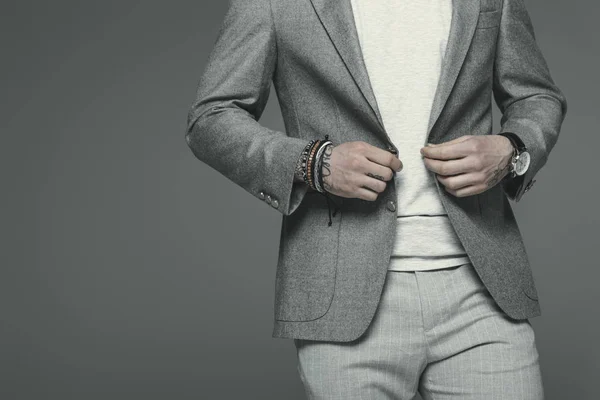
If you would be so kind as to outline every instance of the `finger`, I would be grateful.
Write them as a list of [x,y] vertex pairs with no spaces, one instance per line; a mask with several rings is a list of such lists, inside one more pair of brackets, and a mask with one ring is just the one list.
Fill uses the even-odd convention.
[[465,157],[458,159],[446,160],[442,160],[431,158],[424,157],[423,161],[427,169],[437,174],[445,176],[449,176],[463,173],[472,172],[476,170],[474,162],[472,157]]
[[463,135],[459,137],[448,141],[437,144],[429,143],[426,144],[429,146],[441,146],[451,144],[459,143],[465,140],[471,139],[470,138],[474,135]]
[[386,150],[384,150],[375,146],[369,146],[365,152],[364,155],[368,160],[372,162],[391,169],[394,171],[399,171],[402,167],[402,163],[396,155]]
[[475,195],[479,194],[485,191],[487,188],[483,187],[480,185],[470,185],[456,190],[445,188],[446,191],[456,197],[463,197]]
[[356,194],[357,198],[364,200],[370,201],[374,201],[378,198],[379,193],[373,191],[366,188],[359,188]]
[[382,180],[365,175],[364,175],[359,178],[357,182],[359,187],[365,188],[373,191],[379,193],[383,192],[387,186],[387,182]]
[[478,179],[478,175],[471,173],[465,173],[452,176],[436,175],[436,178],[445,188],[456,191],[467,187],[477,185],[481,185]]
[[367,169],[364,173],[368,176],[377,179],[384,181],[390,181],[394,176],[394,171],[388,167],[383,166],[379,164],[371,162],[368,162]]
[[447,160],[461,158],[466,156],[472,153],[472,148],[471,144],[468,139],[464,139],[453,143],[446,143],[434,146],[426,146],[421,149],[421,154],[425,157],[437,159],[442,160]]

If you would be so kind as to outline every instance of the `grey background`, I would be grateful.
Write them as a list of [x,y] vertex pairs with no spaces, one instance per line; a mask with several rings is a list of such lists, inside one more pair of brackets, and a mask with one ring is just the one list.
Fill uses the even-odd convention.
[[[1,155],[0,397],[4,399],[240,399],[304,399],[292,341],[271,338],[274,281],[281,215],[194,158],[184,139],[186,114],[227,6],[227,1],[51,1],[4,1],[0,18],[2,59],[1,122]],[[536,29],[536,35],[556,81],[568,98],[570,109],[559,140],[533,189],[514,205],[534,271],[544,315],[533,319],[548,399],[600,399],[597,385],[600,327],[598,316],[598,177],[595,162],[598,146],[598,8],[596,1],[526,1]],[[261,124],[283,130],[274,90]]]

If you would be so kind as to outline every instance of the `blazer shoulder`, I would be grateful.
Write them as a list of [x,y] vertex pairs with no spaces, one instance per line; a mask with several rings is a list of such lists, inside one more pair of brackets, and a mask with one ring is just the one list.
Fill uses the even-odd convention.
[[246,14],[249,16],[260,16],[258,15],[266,16],[264,15],[270,16],[272,13],[272,5],[271,0],[229,0],[229,12],[238,12]]

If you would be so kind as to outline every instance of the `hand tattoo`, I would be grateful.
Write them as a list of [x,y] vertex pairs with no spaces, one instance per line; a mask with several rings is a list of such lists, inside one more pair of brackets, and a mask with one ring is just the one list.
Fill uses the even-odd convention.
[[367,173],[367,175],[376,179],[384,181],[385,180],[382,176],[370,173]]
[[488,189],[494,186],[504,177],[505,173],[505,171],[508,172],[510,165],[510,161],[507,165],[502,168],[498,168],[494,171],[492,176],[490,180],[488,180],[487,185]]

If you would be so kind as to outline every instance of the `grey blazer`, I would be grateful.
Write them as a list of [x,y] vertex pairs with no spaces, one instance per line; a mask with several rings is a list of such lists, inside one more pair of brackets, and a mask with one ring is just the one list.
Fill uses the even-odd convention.
[[[275,285],[274,337],[338,341],[351,341],[361,336],[371,322],[380,299],[396,231],[396,188],[392,180],[376,202],[330,195],[339,208],[329,227],[326,197],[293,180],[296,161],[308,141],[328,134],[334,144],[350,141],[362,141],[397,153],[383,125],[363,60],[349,0],[232,0],[198,86],[197,97],[189,111],[186,140],[194,155],[283,216]],[[532,24],[523,0],[454,0],[450,35],[432,111],[427,142],[440,143],[465,135],[492,135],[492,96],[502,113],[501,132],[513,131],[522,138],[533,157],[528,172],[519,180],[502,182],[480,195],[453,197],[435,180],[446,212],[476,271],[498,305],[510,318],[523,319],[541,315],[539,300],[522,237],[508,199],[518,201],[531,186],[557,140],[567,107],[566,98],[555,84],[535,38]],[[285,132],[269,129],[259,124],[273,81],[284,121]]]

